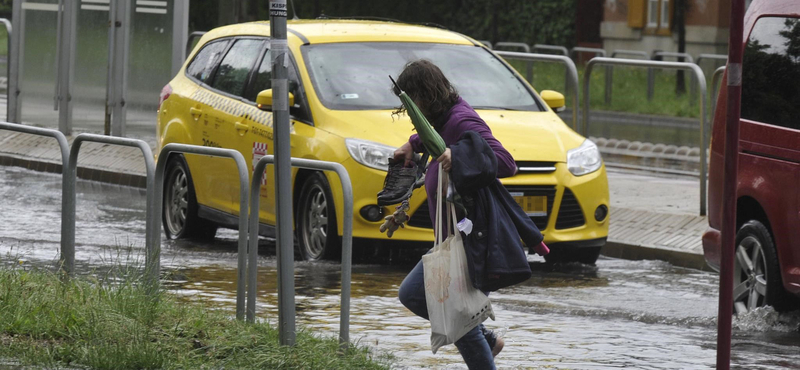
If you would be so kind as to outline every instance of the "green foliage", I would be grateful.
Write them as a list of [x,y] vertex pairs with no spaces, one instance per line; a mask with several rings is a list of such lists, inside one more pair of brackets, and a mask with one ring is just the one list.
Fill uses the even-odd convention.
[[224,312],[210,310],[192,303],[178,302],[169,294],[148,295],[136,277],[113,276],[108,279],[73,279],[64,283],[53,273],[0,269],[0,358],[13,359],[24,365],[36,364],[51,368],[70,367],[100,369],[372,369],[388,369],[387,358],[374,359],[368,348],[352,346],[344,353],[339,353],[338,339],[322,338],[306,332],[299,332],[295,347],[279,346],[277,329],[264,322],[249,325],[233,320]]
[[[483,0],[451,0],[433,1],[411,0],[404,1],[388,0],[294,0],[298,17],[306,19],[316,18],[322,14],[332,17],[375,17],[392,19],[413,23],[435,23],[477,39],[488,40],[493,42],[504,41],[522,42],[530,44],[541,43],[573,47],[575,39],[576,0],[519,0],[515,1]],[[193,0],[190,4],[190,22],[192,30],[209,30],[217,25],[217,5],[219,0]],[[260,4],[259,16],[263,17],[267,16],[268,1]]]
[[[695,118],[699,116],[699,101],[693,104],[689,99],[689,93],[677,97],[673,88],[675,83],[676,73],[669,71],[656,71],[654,96],[652,100],[647,101],[647,70],[642,68],[614,68],[611,105],[606,105],[604,100],[605,88],[605,78],[606,68],[598,67],[592,70],[590,88],[591,110],[603,110],[633,113]],[[565,70],[563,66],[553,63],[534,63],[532,85],[537,91],[548,90],[555,90],[565,95],[567,108],[571,109],[575,106],[572,101],[572,92],[565,90]],[[524,77],[526,68],[524,61],[510,61],[511,65]],[[578,66],[578,70],[581,92],[584,75],[584,66]],[[710,82],[707,82],[710,91]],[[584,93],[580,93],[582,99]]]

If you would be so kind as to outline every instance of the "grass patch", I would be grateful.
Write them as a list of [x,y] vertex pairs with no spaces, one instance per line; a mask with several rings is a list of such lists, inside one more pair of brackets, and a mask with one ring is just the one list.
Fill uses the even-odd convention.
[[110,273],[103,277],[84,277],[62,282],[56,274],[49,272],[2,268],[0,276],[0,358],[13,359],[24,365],[41,365],[47,367],[86,367],[94,369],[385,369],[391,366],[389,356],[375,356],[364,346],[352,346],[344,353],[339,353],[338,339],[314,335],[305,331],[298,332],[295,347],[279,346],[278,330],[267,323],[246,324],[235,320],[224,312],[206,308],[196,303],[178,302],[174,296],[161,292],[154,297],[148,296],[140,278],[127,273],[122,274]]
[[[656,70],[654,96],[652,100],[647,100],[647,68],[615,67],[613,72],[612,97],[610,106],[605,104],[605,66],[593,67],[590,86],[590,105],[592,109],[633,113],[696,118],[700,116],[699,99],[693,104],[689,101],[690,80],[690,73],[686,71],[685,76],[687,93],[677,97],[675,91],[676,81],[676,72]],[[567,101],[567,107],[573,107],[571,94],[565,90],[565,67],[559,64],[544,62],[533,62],[533,74],[531,83],[537,91],[548,90],[554,90],[564,94]],[[526,75],[526,61],[510,60],[509,62],[524,78]],[[583,99],[583,82],[585,66],[578,65],[580,99]],[[707,85],[711,94],[710,80]]]

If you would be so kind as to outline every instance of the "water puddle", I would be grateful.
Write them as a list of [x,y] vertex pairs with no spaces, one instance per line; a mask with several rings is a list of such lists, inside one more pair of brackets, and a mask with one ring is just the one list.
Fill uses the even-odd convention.
[[[497,359],[498,368],[601,369],[709,369],[715,365],[718,276],[710,273],[676,267],[658,261],[630,261],[602,258],[596,266],[572,265],[555,268],[533,261],[534,277],[523,283],[490,295],[498,321],[486,322],[489,328],[505,331],[506,347]],[[430,352],[428,323],[407,311],[397,299],[397,288],[413,265],[356,264],[353,268],[351,308],[351,340],[396,355],[398,369],[465,369],[454,346],[446,346],[436,356]],[[60,176],[0,167],[0,195],[4,201],[0,217],[0,265],[53,267],[58,257],[60,237]],[[81,274],[100,273],[112,265],[142,265],[144,248],[144,194],[135,189],[79,181],[76,268]],[[212,243],[162,241],[162,263],[166,288],[183,299],[200,302],[214,308],[234,313],[236,288],[236,232],[223,229]],[[754,369],[800,369],[800,313],[779,314],[767,308],[738,318],[734,323],[733,368]],[[339,328],[340,265],[335,263],[295,263],[297,318],[299,325],[322,334],[336,336]],[[263,239],[259,246],[258,319],[274,322],[277,318],[277,276],[273,242]],[[0,369],[17,369],[14,364],[0,363]]]

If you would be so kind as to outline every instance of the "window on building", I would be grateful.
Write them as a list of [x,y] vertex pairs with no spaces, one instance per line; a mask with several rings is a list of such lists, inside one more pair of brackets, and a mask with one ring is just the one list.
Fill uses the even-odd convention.
[[670,24],[672,16],[671,5],[671,0],[647,0],[647,11],[646,20],[647,18],[646,30],[650,33],[656,33],[662,35],[670,35]]
[[757,21],[747,42],[743,58],[742,77],[742,95],[741,118],[791,129],[800,129],[800,77],[800,18],[763,17]]
[[660,15],[660,19],[659,28],[664,28],[669,29],[670,23],[670,13],[669,0],[661,0]]
[[649,0],[648,7],[648,19],[647,28],[658,28],[659,22],[659,0]]

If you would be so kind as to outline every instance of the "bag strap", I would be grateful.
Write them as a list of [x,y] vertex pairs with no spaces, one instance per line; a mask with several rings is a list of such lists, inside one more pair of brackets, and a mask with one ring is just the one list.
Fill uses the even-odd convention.
[[437,192],[435,196],[436,205],[435,222],[435,228],[436,240],[435,247],[442,243],[442,222],[441,197],[443,186],[443,177],[442,164],[438,162],[438,166],[439,174],[438,179]]

